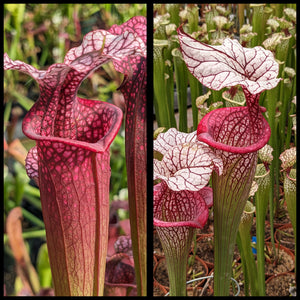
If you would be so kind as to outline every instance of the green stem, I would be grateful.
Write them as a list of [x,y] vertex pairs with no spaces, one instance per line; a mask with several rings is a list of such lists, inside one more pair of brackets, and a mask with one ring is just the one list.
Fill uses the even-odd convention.
[[180,5],[178,4],[166,4],[166,8],[168,12],[170,15],[170,24],[174,24],[178,27],[180,24],[180,18],[179,14],[180,10]]
[[5,130],[2,132],[5,132],[8,124],[11,113],[12,105],[13,100],[12,102],[12,100],[8,100],[8,102],[6,102],[6,103],[3,116],[3,122],[4,126],[3,130]]
[[[295,113],[295,108],[293,103],[291,103],[291,106],[288,115],[287,125],[287,129],[285,139],[285,149],[288,149],[290,146],[291,139],[292,133],[293,120],[292,117],[289,117]],[[296,134],[295,136],[295,141],[294,143],[296,147]],[[294,79],[294,83],[296,82]]]
[[164,75],[166,75],[165,81],[166,93],[167,97],[164,100],[168,105],[170,116],[171,123],[171,127],[177,128],[176,120],[174,110],[174,71],[173,58],[171,53],[173,49],[178,47],[178,43],[171,40],[170,39],[168,45],[169,46],[164,49],[164,58],[165,62],[164,64],[165,68]]
[[237,238],[236,242],[240,253],[241,259],[242,269],[244,277],[244,288],[245,296],[249,296],[249,281],[247,268],[246,259],[245,255],[243,251],[242,243],[240,235],[240,233],[238,230]]
[[18,103],[27,111],[33,106],[34,102],[35,101],[33,101],[27,97],[18,92],[19,91],[12,90],[11,92],[11,96],[12,95],[18,99]]
[[[33,186],[27,184],[25,187],[24,192],[25,195],[30,195],[34,197],[40,198],[40,193],[39,189]],[[39,208],[41,208],[41,206],[40,201],[39,201],[38,201],[35,206]],[[39,206],[37,203],[39,202]]]
[[177,257],[169,256],[167,260],[167,266],[169,278],[170,286],[170,296],[186,296],[186,271],[187,257]]
[[[269,213],[270,223],[271,241],[273,249],[273,253],[275,253],[275,248],[274,229],[274,176],[271,176],[270,188],[269,195]],[[274,167],[272,163],[270,166],[270,170],[271,174],[274,174]]]
[[[233,253],[240,221],[242,213],[246,203],[249,194],[250,188],[254,175],[255,167],[257,160],[257,153],[249,153],[242,155],[240,154],[232,155],[230,161],[224,157],[225,162],[223,174],[219,177],[214,171],[212,179],[213,185],[214,209],[214,223],[215,245],[215,251],[214,255],[215,259],[214,284],[214,296],[228,296],[229,294],[230,280],[232,268]],[[236,173],[243,165],[247,161],[249,163],[243,174],[244,177],[237,180],[235,180]]]
[[[256,237],[257,259],[257,266],[258,274],[257,272],[258,284],[258,289],[259,293],[261,296],[265,296],[265,262],[264,249],[265,227],[264,228],[265,223],[265,219],[262,215],[262,213],[258,213],[261,211],[261,204],[258,203],[264,201],[258,196],[257,195],[256,202],[257,213],[256,216]],[[268,196],[266,199],[268,203]]]
[[199,9],[197,5],[193,5],[195,6],[190,6],[188,10],[188,15],[189,33],[192,34],[194,32],[198,31],[199,17]]
[[270,166],[270,171],[271,177],[270,175],[271,183],[270,181],[269,202],[270,225],[271,227],[271,241],[273,248],[273,253],[275,253],[274,226],[274,192],[275,188],[274,185],[279,182],[278,164],[279,160],[279,154],[277,150],[277,137],[276,114],[276,102],[274,102],[274,99],[277,99],[279,94],[279,85],[271,90],[266,91],[266,100],[268,115],[268,122],[270,126],[271,130],[271,134],[269,144],[274,150],[273,154],[274,158]]
[[218,13],[216,9],[215,10],[215,5],[212,5],[212,10],[209,11],[205,13],[205,22],[207,26],[208,39],[211,40],[211,34],[212,36],[211,30],[217,29],[216,28],[216,24],[213,19],[214,17],[218,15]]
[[[297,236],[296,231],[297,226],[296,225],[297,221],[295,220],[297,219],[296,212],[296,181],[294,181],[288,178],[286,172],[284,175],[284,184],[285,200],[287,204],[287,207],[290,218],[292,223],[295,241],[295,274],[296,272],[296,258],[297,254],[296,249],[296,240]],[[289,177],[296,180],[296,169],[291,169]]]
[[24,199],[32,205],[40,210],[42,210],[41,205],[41,204],[40,200],[34,197],[29,194],[24,194]]
[[278,18],[282,17],[283,13],[283,11],[285,4],[283,3],[277,3],[275,4],[271,4],[271,8],[272,7],[274,11],[274,15],[278,17]]
[[[212,90],[211,91],[211,96],[207,102],[208,102],[208,106],[213,103],[215,103],[219,101],[223,101],[224,103],[224,100],[222,96],[222,92],[223,93],[225,89],[221,89],[220,91]],[[212,98],[212,102],[211,100]]]
[[259,187],[255,195],[256,211],[256,229],[257,245],[256,243],[257,249],[257,263],[258,275],[257,273],[258,281],[258,287],[259,295],[265,296],[265,261],[264,250],[265,228],[265,222],[268,205],[268,196],[270,192],[270,182],[271,182],[269,173],[265,173],[265,167],[261,164],[257,166],[256,176],[255,179]]
[[246,267],[250,285],[250,288],[251,296],[259,296],[257,284],[257,270],[255,261],[254,256],[251,250],[251,239],[250,232],[252,224],[252,218],[253,220],[252,214],[254,213],[249,214],[244,211],[239,227],[239,234],[241,242],[242,249],[247,267]]
[[198,96],[202,95],[202,86],[200,82],[189,72],[188,73],[188,77],[190,89],[192,106],[193,124],[193,130],[196,130],[199,122],[198,119],[198,109],[196,105],[196,100]]
[[13,37],[11,45],[9,51],[9,57],[13,59],[16,59],[20,51],[20,43],[21,27],[24,19],[25,5],[24,3],[18,5],[17,12],[14,18],[14,24],[15,34]]
[[[161,42],[160,45],[154,45],[153,50],[153,79],[155,112],[158,123],[158,127],[166,127],[167,129],[172,127],[176,127],[176,122],[174,114],[174,108],[173,110],[174,105],[167,92],[166,76],[165,63],[165,59],[163,55],[163,49],[168,45]],[[172,94],[174,92],[172,89]]]
[[[279,139],[279,150],[280,154],[284,149],[283,148],[285,136],[286,123],[288,118],[287,114],[288,110],[288,107],[290,103],[292,90],[292,81],[290,77],[290,80],[286,79],[281,81],[279,84],[279,93],[277,99],[280,99],[282,105],[279,107],[281,114],[279,118],[279,131],[278,135]],[[282,78],[286,76],[284,70],[284,68],[286,65],[288,55],[291,51],[291,36],[287,37],[281,38],[281,41],[276,48],[275,58],[284,63],[279,65],[279,74]]]
[[44,222],[37,217],[32,214],[28,211],[26,209],[22,208],[22,212],[23,216],[33,224],[36,225],[41,228],[45,228]]
[[[38,230],[23,232],[22,235],[23,239],[40,238],[45,238],[46,236],[46,232],[43,228],[42,230]],[[8,242],[8,238],[7,234],[4,234],[3,237],[3,243],[6,244]]]
[[253,32],[256,32],[257,34],[251,41],[251,45],[252,47],[256,46],[261,45],[265,38],[265,35],[266,23],[269,16],[272,11],[273,10],[265,6],[265,4],[250,4],[253,9],[252,24],[253,28]]
[[185,63],[181,57],[181,52],[177,48],[172,51],[174,64],[174,69],[175,73],[176,83],[177,96],[179,112],[179,131],[183,132],[187,132],[187,87],[188,83],[187,78],[187,68]]
[[239,25],[238,29],[240,30],[241,27],[245,24],[244,19],[245,21],[244,10],[246,9],[246,5],[248,4],[240,4],[236,5],[238,6],[238,25]]
[[[224,230],[224,227],[230,228],[230,225],[222,218],[220,218],[221,214],[221,210],[219,210],[215,205],[214,210],[214,217],[216,217],[214,223],[214,232],[216,237],[215,242],[215,251],[214,255],[215,259],[214,270],[214,296],[229,296],[229,291],[231,272],[231,267],[233,256],[233,250],[235,243],[233,236],[236,237],[237,231],[228,233],[227,230]],[[225,208],[226,213],[229,214],[230,212]]]
[[186,296],[186,270],[188,255],[191,245],[195,230],[194,228],[182,226],[183,227],[171,227],[167,228],[161,227],[157,227],[157,232],[159,236],[165,254],[168,273],[170,286],[170,296]]
[[241,239],[246,260],[247,270],[249,278],[251,296],[258,296],[259,294],[257,286],[257,271],[255,262],[253,254],[251,251],[251,241],[250,234],[242,235],[244,234],[240,233]]

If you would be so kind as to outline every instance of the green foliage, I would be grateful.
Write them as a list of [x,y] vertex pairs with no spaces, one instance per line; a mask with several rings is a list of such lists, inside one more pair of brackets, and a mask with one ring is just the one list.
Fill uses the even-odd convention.
[[[283,67],[289,67],[295,69],[295,5],[289,4],[235,4],[221,5],[213,4],[209,5],[181,4],[166,5],[162,4],[154,6],[155,17],[154,24],[154,99],[155,116],[159,127],[164,126],[168,128],[174,126],[173,116],[177,109],[177,103],[174,99],[174,89],[168,89],[169,82],[175,79],[174,86],[179,95],[186,93],[186,88],[182,86],[182,81],[176,74],[176,66],[170,58],[168,53],[179,46],[175,28],[183,24],[184,30],[190,34],[199,41],[213,45],[220,45],[225,38],[239,38],[242,45],[247,47],[262,46],[272,51],[280,63],[280,77],[287,78]],[[278,89],[274,99],[278,99],[277,103],[272,100],[272,105],[278,106],[279,100],[284,98],[280,109],[282,113],[280,124],[280,150],[283,150],[283,133],[288,121],[287,115],[291,106],[291,101],[295,95],[295,75],[289,81],[285,80]],[[192,106],[193,123],[192,130],[196,129],[198,122],[198,115],[195,103],[196,99],[207,91],[206,87],[195,86],[194,79],[188,71],[189,95],[187,100],[188,106]],[[211,96],[207,101],[208,105],[222,100],[222,91],[212,91]],[[183,120],[187,112],[179,109],[179,120]],[[179,21],[172,16],[174,10],[179,11]],[[263,106],[267,92],[261,95],[261,102]],[[293,141],[295,136],[287,134]],[[274,44],[274,36],[279,35]],[[274,22],[279,25],[274,29]],[[188,127],[188,131],[192,128],[190,123]],[[166,65],[171,72],[166,70]],[[288,92],[282,93],[288,88]],[[178,120],[176,126],[180,126]]]
[[[268,210],[272,233],[271,240],[274,241],[273,230],[273,218],[280,206],[280,198],[279,187],[287,180],[287,176],[280,169],[279,155],[285,150],[296,146],[296,79],[297,75],[296,66],[296,4],[275,4],[181,4],[160,4],[154,5],[154,69],[154,107],[157,127],[174,128],[174,122],[171,118],[175,115],[177,122],[175,126],[185,132],[195,130],[201,118],[212,109],[218,107],[246,105],[242,98],[237,100],[238,93],[232,98],[230,90],[212,91],[203,86],[188,72],[187,77],[188,87],[178,73],[178,58],[174,60],[169,60],[168,53],[179,47],[176,29],[182,24],[184,31],[201,42],[212,45],[220,45],[226,37],[238,39],[243,47],[251,47],[260,46],[272,52],[279,65],[279,76],[282,80],[275,89],[263,92],[260,96],[260,105],[267,108],[266,118],[271,128],[271,137],[268,144],[274,149],[273,153],[274,159],[268,163],[268,177],[270,181],[267,189],[260,185],[256,196],[256,200],[263,198],[264,202],[260,202],[257,207],[259,236],[258,251],[260,258],[258,274],[260,281],[264,280],[263,250],[264,240],[264,223]],[[181,108],[182,100],[177,104],[173,93],[181,95],[187,94],[186,109]],[[259,294],[264,294],[264,282],[258,284]],[[167,89],[168,82],[174,78],[174,89]],[[179,11],[179,20],[172,17],[172,11]],[[181,125],[186,123],[186,119],[189,126]],[[164,66],[168,65],[168,73]],[[159,55],[155,55],[159,48]]]
[[47,244],[45,242],[40,248],[38,253],[37,260],[37,270],[40,281],[40,284],[42,288],[47,288],[52,287],[52,276],[51,272],[49,259],[48,254]]
[[121,131],[116,137],[112,143],[110,148],[111,156],[111,179],[110,198],[112,199],[114,195],[118,195],[119,191],[127,187],[127,176],[125,158],[125,149],[124,145],[125,141],[124,135],[124,131]]

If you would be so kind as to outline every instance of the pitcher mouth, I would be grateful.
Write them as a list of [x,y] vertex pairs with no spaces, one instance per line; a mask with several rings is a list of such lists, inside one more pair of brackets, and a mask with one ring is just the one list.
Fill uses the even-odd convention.
[[90,151],[99,153],[104,152],[107,150],[121,127],[123,114],[121,109],[114,105],[109,103],[100,101],[84,99],[77,97],[78,100],[83,103],[84,102],[90,103],[94,102],[98,105],[104,107],[112,112],[111,120],[108,120],[105,125],[107,126],[106,130],[103,134],[98,140],[89,142],[88,140],[84,140],[60,137],[51,135],[47,136],[43,135],[37,133],[35,126],[31,120],[31,114],[30,110],[25,117],[22,125],[24,134],[31,139],[40,142],[47,142],[52,143],[54,142],[61,143],[79,148],[82,148]]
[[[153,225],[157,227],[161,227],[165,228],[170,227],[187,227],[198,228],[202,229],[206,223],[206,220],[203,225],[200,223],[196,221],[184,221],[172,222],[162,221],[155,218],[153,218]],[[208,217],[208,212],[207,215]]]
[[[232,153],[241,154],[255,152],[262,148],[268,141],[270,137],[271,133],[270,127],[267,121],[262,117],[261,119],[262,123],[262,127],[261,131],[258,135],[258,141],[254,143],[248,145],[242,146],[235,146],[226,144],[216,140],[213,136],[213,132],[214,128],[209,123],[211,122],[211,118],[217,113],[226,111],[230,112],[237,111],[247,110],[247,107],[228,107],[226,108],[221,108],[218,110],[212,111],[205,115],[198,125],[197,132],[197,137],[199,141],[203,142],[216,149]],[[260,111],[266,111],[262,106]]]

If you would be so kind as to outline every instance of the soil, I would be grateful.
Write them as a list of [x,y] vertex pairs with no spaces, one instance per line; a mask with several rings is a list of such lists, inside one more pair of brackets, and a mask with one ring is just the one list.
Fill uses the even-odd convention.
[[[238,291],[236,284],[232,281],[230,288],[229,296],[245,296],[244,291],[242,286],[240,284],[240,291]],[[205,294],[204,292],[203,295],[204,296],[213,296],[213,291],[212,289],[214,282],[213,278],[209,283],[211,288],[206,290]]]
[[285,227],[280,227],[276,230],[275,235],[275,239],[277,239],[277,242],[284,246],[285,247],[293,251],[294,251],[295,247],[295,241],[294,232],[292,227],[288,227],[284,226]]
[[[157,282],[161,285],[165,287],[166,290],[169,290],[169,281],[166,263],[166,261],[163,257],[163,259],[160,259],[154,272],[154,277]],[[193,265],[187,269],[187,281],[191,280],[192,279],[207,275],[207,271],[204,265],[205,263],[200,260],[196,259],[195,258]],[[204,280],[201,280],[203,281],[188,284],[187,287],[199,286],[203,284]],[[161,296],[165,295],[164,294],[162,290],[159,294]],[[195,274],[197,275],[192,275]]]
[[[270,241],[271,237],[271,226],[269,222],[270,221],[265,221],[265,239],[263,240],[268,241]],[[256,218],[253,218],[253,224],[251,230],[251,236],[256,236]]]
[[[213,230],[213,223],[210,224],[203,229],[197,231],[197,244],[196,255],[206,262],[209,275],[213,271],[214,255],[214,239],[212,234]],[[275,264],[271,255],[271,261],[265,265],[267,279],[272,275],[295,270],[294,269],[294,260],[285,251],[280,249],[279,252],[279,260],[275,261]],[[266,295],[271,296],[289,296],[289,289],[294,279],[295,282],[295,276],[292,272],[287,279],[280,278],[281,276],[272,281],[266,285]],[[168,290],[168,276],[165,264],[164,264],[155,270],[155,279],[167,287],[162,291],[155,283],[154,285],[153,296],[164,296]],[[234,254],[235,263],[233,267],[233,277],[238,281],[240,288],[240,292],[238,296],[245,296],[244,287],[244,278],[243,273],[240,267],[240,255],[236,246]],[[205,288],[203,294],[202,291],[203,287],[207,281],[207,278],[199,287],[196,281],[196,287],[187,289],[188,296],[212,296],[213,279],[211,279],[207,288]],[[158,261],[163,259],[164,255],[158,236],[154,230],[153,241],[153,252],[155,257]],[[291,251],[295,249],[294,239],[282,236],[281,244],[289,247]],[[266,221],[265,234],[265,241],[270,240],[270,224]],[[283,214],[283,217],[279,219],[285,224],[289,222],[288,214]],[[231,288],[230,295],[235,295],[237,291],[236,286],[233,282]],[[256,235],[255,229],[256,227],[255,220],[254,218],[251,235]],[[284,231],[291,235],[293,234],[292,228],[284,229]],[[194,253],[193,245],[192,245],[190,253]],[[280,227],[280,223],[276,223],[276,227]],[[206,234],[206,236],[201,236],[201,234]],[[275,220],[278,222],[279,218]],[[283,211],[285,208],[283,205]]]
[[296,286],[295,275],[294,273],[289,273],[283,275],[274,277],[269,281],[266,282],[266,295],[269,296],[279,296],[277,295],[286,296],[290,296],[290,288]]
[[169,283],[168,273],[167,270],[166,263],[165,259],[160,259],[162,260],[159,260],[156,268],[154,272],[154,277],[157,282],[168,289]]
[[[201,235],[198,235],[197,242],[197,248],[196,255],[206,262],[208,267],[211,269],[213,268],[214,260],[214,237],[212,236],[207,236],[201,237]],[[240,259],[240,255],[237,247],[235,247],[233,259],[237,261],[241,260]]]
[[274,216],[274,227],[277,228],[289,223],[291,223],[291,222],[286,205],[285,204],[285,203],[279,207],[275,215]]
[[153,238],[153,253],[158,259],[162,257],[164,257],[164,253],[163,252],[161,243],[159,238],[158,235],[154,229]]
[[[194,257],[194,261],[192,265],[188,267],[187,276],[187,281],[205,276],[209,275],[208,274],[208,269],[204,261],[196,257],[190,256],[190,258]],[[192,287],[196,285],[199,286],[201,286],[204,281],[205,280],[200,280],[193,283],[188,284],[187,287]]]
[[153,295],[156,296],[163,296],[166,294],[162,292],[160,288],[156,285],[154,285],[153,288]]
[[[294,269],[294,261],[290,254],[288,254],[285,250],[279,249],[279,253],[277,247],[276,249],[276,253],[274,254],[278,255],[277,258],[270,255],[270,260],[266,260],[265,269],[265,273],[269,276],[286,272],[291,271]],[[268,249],[268,253],[269,251],[271,252],[271,245],[267,245]],[[269,252],[268,255],[271,254]]]
[[197,248],[196,255],[198,255],[203,260],[207,263],[208,267],[213,268],[214,258],[214,251],[213,236],[201,237],[198,236],[197,241]]

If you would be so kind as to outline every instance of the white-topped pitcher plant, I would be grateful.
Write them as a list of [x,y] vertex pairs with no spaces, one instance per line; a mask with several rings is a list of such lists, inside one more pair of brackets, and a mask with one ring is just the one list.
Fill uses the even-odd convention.
[[187,34],[179,27],[178,32],[181,50],[186,64],[189,70],[202,84],[211,89],[218,90],[226,87],[241,86],[246,99],[246,106],[222,108],[214,110],[203,117],[200,122],[197,129],[197,139],[209,145],[214,153],[223,160],[223,174],[213,172],[212,176],[214,223],[215,246],[214,253],[214,296],[229,296],[229,291],[233,254],[238,228],[243,210],[247,200],[255,172],[257,161],[257,151],[268,142],[271,132],[270,128],[262,113],[267,110],[259,105],[260,94],[265,90],[273,89],[280,80],[278,74],[279,66],[271,52],[261,47],[245,48],[236,40],[226,38],[222,45],[216,46],[207,45],[196,40]]

